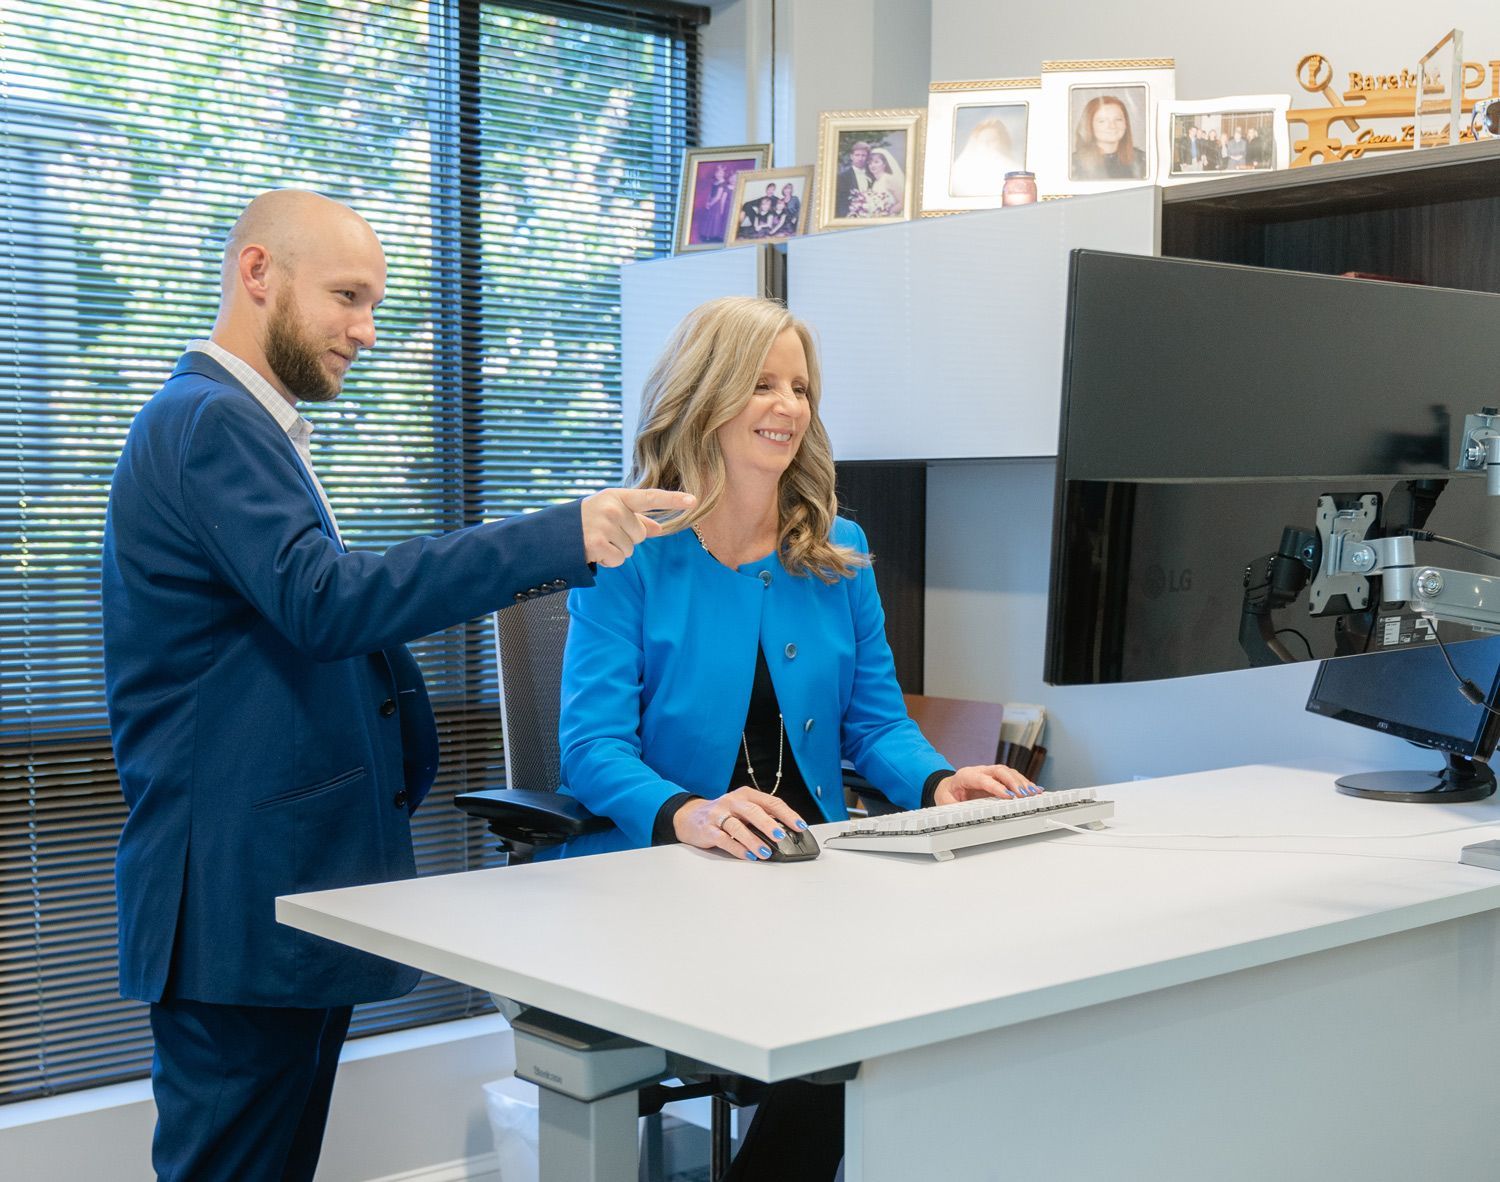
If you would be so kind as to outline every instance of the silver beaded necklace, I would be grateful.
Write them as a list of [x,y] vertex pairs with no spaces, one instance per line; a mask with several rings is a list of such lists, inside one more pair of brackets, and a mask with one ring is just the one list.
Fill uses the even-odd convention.
[[[778,794],[783,777],[785,735],[784,716],[778,713],[778,759],[775,780],[769,794],[774,796]],[[755,774],[748,747],[748,740],[746,732],[742,730],[742,748],[745,758],[747,774],[753,787],[758,791],[762,791]],[[704,552],[715,561],[719,561],[708,546],[698,526],[692,525],[692,530]]]

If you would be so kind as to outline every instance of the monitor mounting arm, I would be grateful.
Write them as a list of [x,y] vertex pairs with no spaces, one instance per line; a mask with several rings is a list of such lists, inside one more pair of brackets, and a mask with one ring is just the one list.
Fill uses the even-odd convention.
[[[1336,596],[1342,596],[1351,608],[1359,609],[1369,604],[1369,578],[1380,575],[1382,603],[1404,604],[1435,621],[1458,622],[1482,632],[1500,632],[1500,578],[1416,563],[1414,540],[1409,536],[1367,537],[1378,515],[1378,498],[1369,493],[1340,505],[1330,496],[1319,497],[1317,523],[1321,552],[1309,582],[1309,606],[1315,615],[1328,611]],[[1489,494],[1500,494],[1500,412],[1487,407],[1482,414],[1466,416],[1457,471],[1485,471]]]

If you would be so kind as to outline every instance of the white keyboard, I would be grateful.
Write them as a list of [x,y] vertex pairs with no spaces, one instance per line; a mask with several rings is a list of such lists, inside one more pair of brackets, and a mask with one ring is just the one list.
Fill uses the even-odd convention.
[[1051,822],[1096,828],[1115,814],[1113,802],[1098,799],[1095,788],[1043,792],[1034,796],[1009,799],[990,798],[854,820],[840,833],[827,839],[824,844],[834,848],[882,852],[926,854],[941,862],[952,859],[954,850],[1047,832],[1068,832],[1052,827]]

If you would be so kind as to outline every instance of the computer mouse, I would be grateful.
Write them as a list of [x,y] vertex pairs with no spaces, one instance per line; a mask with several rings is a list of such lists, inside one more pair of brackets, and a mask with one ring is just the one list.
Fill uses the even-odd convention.
[[815,859],[820,855],[820,847],[810,830],[797,829],[792,827],[786,827],[784,831],[786,835],[783,839],[768,842],[772,852],[769,860],[776,862],[791,862]]

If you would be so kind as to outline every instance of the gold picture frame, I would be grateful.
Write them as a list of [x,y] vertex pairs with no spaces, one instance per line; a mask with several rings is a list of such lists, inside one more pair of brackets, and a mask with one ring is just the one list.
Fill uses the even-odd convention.
[[1005,172],[1029,170],[1029,149],[1037,124],[1041,101],[1040,77],[971,81],[937,82],[930,84],[926,126],[921,213],[924,218],[965,210],[1000,207]]
[[918,172],[922,164],[926,111],[921,108],[822,112],[820,116],[819,145],[817,167],[816,226],[818,230],[885,224],[913,219],[919,213],[920,195]]
[[814,195],[814,166],[803,166],[742,172],[737,175],[730,221],[726,236],[726,246],[786,241],[791,238],[803,236],[808,232]]
[[1154,183],[1158,173],[1156,108],[1159,103],[1175,101],[1175,63],[1173,58],[1135,58],[1045,61],[1041,70],[1042,101],[1050,131],[1034,145],[1038,186],[1043,197],[1092,193]]

